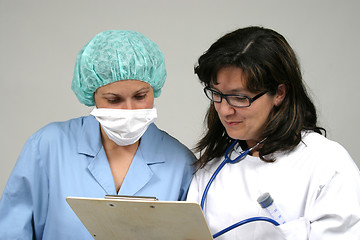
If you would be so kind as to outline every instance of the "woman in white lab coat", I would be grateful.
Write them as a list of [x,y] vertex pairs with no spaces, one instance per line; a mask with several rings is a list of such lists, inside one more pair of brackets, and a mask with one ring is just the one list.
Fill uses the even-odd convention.
[[[215,234],[225,228],[242,220],[259,216],[270,217],[257,201],[259,196],[269,192],[286,223],[277,226],[265,221],[251,222],[219,235],[217,239],[273,239],[327,239],[360,239],[360,175],[357,167],[345,149],[339,144],[324,137],[325,130],[317,125],[317,117],[316,110],[304,86],[298,62],[294,52],[283,36],[273,30],[260,27],[248,27],[228,33],[213,44],[199,59],[195,71],[203,85],[205,94],[211,101],[206,117],[207,130],[195,149],[201,154],[197,164],[198,170],[192,182],[188,195],[188,201],[202,202],[204,213],[211,232]],[[223,161],[225,152],[236,139],[234,147],[229,149],[229,155],[232,160],[248,149],[254,147],[250,152],[240,159],[224,165],[208,189],[208,194],[203,194],[212,175]]]

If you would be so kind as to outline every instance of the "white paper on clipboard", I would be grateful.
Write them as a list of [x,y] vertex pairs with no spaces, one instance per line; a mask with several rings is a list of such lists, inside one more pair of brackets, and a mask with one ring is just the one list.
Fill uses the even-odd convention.
[[213,240],[212,236],[210,232],[199,204],[193,202],[177,201],[157,201],[153,199],[144,199],[92,198],[66,197],[66,200],[76,214],[93,237],[97,240],[173,240]]

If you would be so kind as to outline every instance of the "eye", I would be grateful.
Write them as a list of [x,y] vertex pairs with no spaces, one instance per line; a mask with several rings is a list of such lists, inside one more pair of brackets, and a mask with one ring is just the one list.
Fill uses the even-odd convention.
[[137,94],[133,97],[137,100],[142,100],[146,98],[147,94],[148,93],[139,93]]
[[212,94],[212,98],[216,101],[221,99],[221,94],[219,92],[213,91],[210,93]]
[[122,99],[118,97],[110,97],[112,98],[107,98],[107,102],[111,104],[113,104],[118,103],[122,101]]
[[212,92],[213,96],[220,96],[220,93],[219,93],[215,91]]
[[235,103],[244,103],[248,102],[248,98],[244,96],[231,96],[231,101]]

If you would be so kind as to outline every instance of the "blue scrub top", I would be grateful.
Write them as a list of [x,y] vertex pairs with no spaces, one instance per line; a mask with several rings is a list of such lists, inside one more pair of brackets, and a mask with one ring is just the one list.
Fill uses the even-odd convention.
[[0,239],[49,239],[53,240],[76,239],[93,239],[64,199],[69,196],[102,198],[106,195],[123,195],[154,196],[161,200],[185,200],[194,170],[192,166],[195,158],[191,151],[171,136],[151,124],[143,136],[138,149],[120,189],[117,193],[109,164],[101,141],[99,124],[93,116],[75,118],[65,122],[51,123],[38,131],[29,138],[22,151],[6,186],[0,202]]

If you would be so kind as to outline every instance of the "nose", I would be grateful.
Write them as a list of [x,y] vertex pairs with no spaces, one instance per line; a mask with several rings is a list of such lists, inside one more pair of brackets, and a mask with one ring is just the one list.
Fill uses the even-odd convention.
[[224,116],[231,115],[235,113],[235,108],[229,104],[225,98],[224,97],[220,103],[214,103],[215,105],[215,109],[217,110],[218,114],[220,114]]
[[127,109],[129,110],[136,109],[135,105],[131,100],[127,100],[123,102],[120,107],[122,109]]

